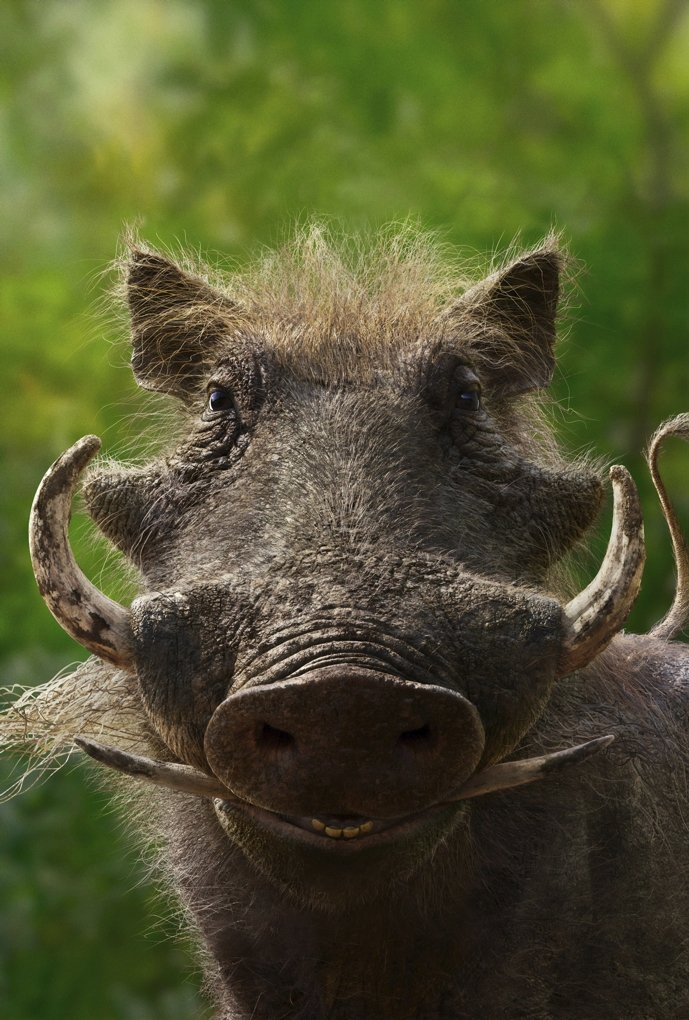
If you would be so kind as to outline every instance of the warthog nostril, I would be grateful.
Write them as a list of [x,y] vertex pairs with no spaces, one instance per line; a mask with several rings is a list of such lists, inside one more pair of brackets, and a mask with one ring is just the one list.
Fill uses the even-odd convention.
[[402,732],[398,739],[398,743],[404,747],[414,751],[422,751],[431,749],[435,743],[435,736],[434,732],[429,724],[425,724],[420,727]]
[[429,683],[421,684],[348,664],[322,667],[304,676],[238,690],[217,708],[206,730],[205,747],[209,765],[215,774],[236,796],[275,813],[317,819],[343,840],[359,835],[360,820],[393,818],[418,811],[449,797],[476,769],[484,747],[483,727],[475,707],[458,693]]
[[293,747],[296,742],[294,736],[287,731],[274,727],[267,723],[262,723],[257,727],[256,738],[256,746],[262,750],[268,752],[278,752],[285,751]]

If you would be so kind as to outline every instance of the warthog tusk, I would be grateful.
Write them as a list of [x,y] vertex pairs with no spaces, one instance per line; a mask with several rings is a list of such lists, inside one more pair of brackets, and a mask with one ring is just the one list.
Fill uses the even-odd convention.
[[499,763],[473,775],[459,790],[449,803],[507,789],[536,781],[580,763],[611,744],[615,738],[611,735],[605,735],[575,746],[552,753],[520,761]]
[[39,590],[55,619],[76,641],[103,659],[125,669],[131,669],[133,662],[133,644],[129,611],[100,592],[85,576],[75,561],[69,542],[68,531],[73,494],[82,473],[101,445],[97,436],[86,436],[77,442],[56,461],[45,475],[37,491],[31,511],[29,530],[29,540],[32,563]]
[[136,755],[78,736],[74,741],[84,752],[101,764],[127,775],[182,793],[211,798],[220,798],[226,801],[237,799],[216,778],[207,775],[192,767],[182,764],[163,762]]
[[[87,754],[101,764],[134,778],[141,779],[177,792],[226,801],[241,801],[216,779],[186,765],[158,761],[117,749],[83,737],[77,737],[74,742]],[[548,754],[520,761],[501,763],[489,767],[471,777],[447,803],[451,803],[534,782],[584,761],[613,742],[614,735],[605,735],[576,746]]]
[[614,500],[612,530],[606,554],[597,575],[590,584],[563,608],[565,639],[557,674],[562,678],[583,667],[606,647],[625,622],[639,591],[645,558],[644,531],[638,492],[632,478],[625,468],[618,465],[610,469]]

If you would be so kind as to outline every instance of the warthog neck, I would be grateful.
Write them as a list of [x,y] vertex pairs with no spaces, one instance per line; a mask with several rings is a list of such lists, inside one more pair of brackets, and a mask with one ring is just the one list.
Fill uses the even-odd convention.
[[[453,841],[437,850],[432,865],[404,879],[394,877],[378,897],[369,889],[365,898],[359,894],[355,876],[346,906],[341,900],[336,909],[324,898],[308,904],[259,875],[241,851],[224,839],[212,815],[201,802],[196,802],[195,818],[191,821],[188,807],[174,808],[169,823],[174,879],[192,913],[216,965],[213,981],[222,1016],[232,1020],[273,1020],[277,1017],[306,1020],[337,1018],[349,1020],[429,1020],[457,1014],[448,1007],[457,976],[474,950],[462,933],[478,930],[462,920],[472,913],[470,890],[474,880],[467,830],[461,827]],[[191,841],[198,847],[194,855],[187,852]],[[207,848],[202,859],[197,850],[202,845]]]

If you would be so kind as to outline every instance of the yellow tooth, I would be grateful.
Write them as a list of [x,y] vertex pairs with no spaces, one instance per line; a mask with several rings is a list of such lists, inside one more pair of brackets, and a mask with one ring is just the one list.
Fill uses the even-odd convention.
[[325,823],[321,822],[318,818],[312,818],[311,823],[312,827],[317,831],[322,832],[326,829]]
[[372,821],[367,821],[361,824],[359,828],[361,832],[368,833],[372,831],[374,824]]
[[340,838],[344,831],[340,828],[333,828],[326,826],[324,830],[326,835],[333,838]]
[[345,827],[342,831],[345,838],[350,839],[355,837],[359,835],[361,831],[361,827],[357,826],[355,827]]

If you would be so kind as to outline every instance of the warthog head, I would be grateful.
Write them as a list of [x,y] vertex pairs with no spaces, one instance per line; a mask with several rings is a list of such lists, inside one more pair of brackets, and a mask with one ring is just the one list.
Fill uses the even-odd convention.
[[80,642],[126,675],[147,719],[151,759],[84,742],[90,753],[115,767],[212,800],[217,825],[260,873],[301,899],[326,895],[331,905],[349,900],[348,880],[356,875],[356,897],[410,874],[464,823],[469,797],[539,777],[597,749],[605,739],[538,759],[504,763],[543,712],[554,685],[591,660],[620,628],[637,592],[643,558],[641,522],[633,483],[622,467],[613,469],[616,514],[608,552],[597,578],[573,600],[562,596],[553,570],[598,514],[602,488],[595,471],[563,462],[541,428],[534,396],[551,381],[561,257],[553,240],[513,261],[457,296],[456,282],[440,276],[424,242],[392,242],[358,264],[346,264],[315,232],[287,256],[266,258],[258,270],[220,286],[142,246],[132,245],[126,268],[126,295],[132,323],[134,372],[141,385],[176,397],[180,411],[179,440],[145,468],[100,468],[88,475],[83,494],[96,523],[141,572],[142,591],[129,610],[109,601],[84,578],[69,550],[65,531],[74,487],[100,443],[92,437],[80,441],[48,472],[33,507],[32,551],[40,589],[60,623]]

